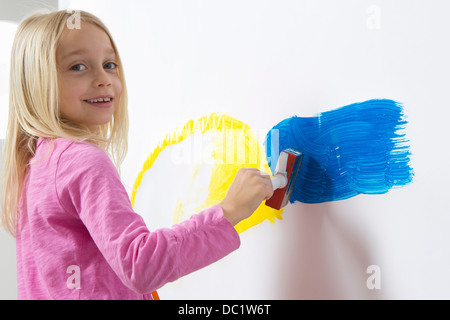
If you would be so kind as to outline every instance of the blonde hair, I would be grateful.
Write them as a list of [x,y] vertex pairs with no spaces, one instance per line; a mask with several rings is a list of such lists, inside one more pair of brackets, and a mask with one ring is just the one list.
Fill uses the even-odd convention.
[[118,105],[110,122],[99,127],[97,132],[93,132],[83,125],[71,122],[61,118],[58,99],[58,89],[56,57],[56,50],[63,31],[68,25],[67,20],[72,17],[72,12],[60,11],[36,13],[23,20],[17,29],[11,53],[10,87],[9,104],[9,117],[5,144],[3,149],[0,175],[2,179],[1,186],[1,218],[3,227],[14,236],[16,235],[17,215],[21,192],[29,161],[34,155],[38,137],[53,138],[61,137],[77,142],[86,141],[103,149],[111,158],[118,170],[125,157],[127,150],[128,118],[127,103],[127,93],[122,65],[118,51],[109,31],[106,27],[98,18],[91,14],[83,11],[76,11],[81,21],[93,24],[101,28],[109,37],[116,54],[118,74],[122,84],[122,91]]

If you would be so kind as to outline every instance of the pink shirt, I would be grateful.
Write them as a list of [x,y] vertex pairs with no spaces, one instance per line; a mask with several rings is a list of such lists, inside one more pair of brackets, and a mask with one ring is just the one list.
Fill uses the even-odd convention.
[[140,215],[133,212],[128,195],[113,164],[104,151],[87,143],[76,143],[61,138],[53,140],[39,138],[35,155],[31,161],[25,180],[19,212],[18,230],[16,242],[17,254],[18,299],[151,299],[150,293],[166,284],[216,261],[238,248],[240,244],[239,236],[232,225],[223,215],[222,209],[216,205],[193,216],[188,220],[169,228],[149,231]]

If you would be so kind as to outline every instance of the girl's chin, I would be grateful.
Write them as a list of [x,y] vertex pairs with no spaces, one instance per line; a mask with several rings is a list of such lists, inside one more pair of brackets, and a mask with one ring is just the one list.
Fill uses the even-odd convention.
[[86,125],[92,132],[96,132],[97,131],[103,126],[108,124],[111,120],[110,118],[108,121],[104,121],[93,123],[91,123]]

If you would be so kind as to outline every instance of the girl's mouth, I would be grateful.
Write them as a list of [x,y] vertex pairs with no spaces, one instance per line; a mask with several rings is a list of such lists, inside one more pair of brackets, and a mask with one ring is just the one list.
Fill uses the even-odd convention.
[[95,98],[97,99],[93,99],[83,100],[83,101],[93,106],[100,108],[110,108],[113,104],[113,98]]

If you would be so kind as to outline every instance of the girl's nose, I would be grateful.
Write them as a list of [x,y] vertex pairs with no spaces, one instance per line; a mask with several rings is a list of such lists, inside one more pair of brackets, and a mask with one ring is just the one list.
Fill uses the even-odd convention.
[[94,86],[97,87],[106,87],[111,86],[112,82],[108,74],[103,70],[100,70],[96,75],[94,81]]

